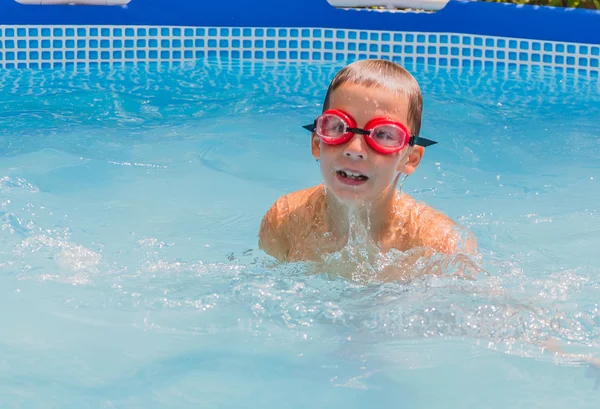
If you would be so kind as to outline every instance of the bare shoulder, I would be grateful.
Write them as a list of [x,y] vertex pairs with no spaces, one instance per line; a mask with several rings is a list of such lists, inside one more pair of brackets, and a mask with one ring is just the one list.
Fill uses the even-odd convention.
[[322,186],[315,186],[308,188],[291,193],[286,196],[288,200],[290,211],[293,212],[304,211],[307,207],[307,206],[311,205],[316,201],[322,196]]
[[419,202],[407,195],[403,195],[404,208],[407,209],[408,221],[415,246],[420,246],[432,248],[436,251],[450,254],[458,252],[473,254],[477,253],[477,246],[475,237],[470,231],[459,225],[449,217],[442,212],[433,208],[425,203]]
[[286,259],[289,249],[289,242],[286,225],[289,219],[289,207],[288,196],[284,195],[277,199],[275,203],[268,209],[261,222],[259,233],[259,247],[268,254],[282,261]]
[[287,194],[278,198],[276,202],[271,206],[264,216],[261,223],[259,234],[259,247],[272,256],[282,261],[287,259],[290,248],[290,233],[297,229],[291,224],[297,224],[302,222],[302,217],[312,201],[319,186],[316,186]]

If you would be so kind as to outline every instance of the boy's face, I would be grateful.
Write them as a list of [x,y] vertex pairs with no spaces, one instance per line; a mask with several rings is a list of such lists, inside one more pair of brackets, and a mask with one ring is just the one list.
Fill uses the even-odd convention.
[[[314,132],[312,138],[312,151],[314,158],[319,159],[324,181],[328,189],[337,199],[346,204],[373,203],[395,188],[395,184],[400,173],[408,175],[416,168],[423,154],[423,148],[419,146],[408,147],[397,154],[389,155],[378,153],[368,146],[363,136],[356,134],[345,144],[332,146],[322,143]],[[355,119],[358,128],[362,128],[373,118],[388,118],[408,126],[408,98],[403,95],[396,95],[381,88],[369,88],[354,84],[344,84],[331,93],[328,109],[339,109]]]

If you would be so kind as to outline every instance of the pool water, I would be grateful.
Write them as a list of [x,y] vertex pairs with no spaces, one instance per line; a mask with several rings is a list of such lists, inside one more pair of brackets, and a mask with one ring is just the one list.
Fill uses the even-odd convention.
[[280,195],[320,183],[319,170],[310,154],[308,134],[301,128],[318,114],[328,83],[341,65],[203,60],[193,64],[0,71],[0,310],[0,400],[2,408],[300,408],[313,407],[380,408],[598,408],[600,371],[569,357],[556,356],[542,349],[545,341],[555,338],[569,353],[597,354],[600,340],[600,270],[597,250],[600,246],[600,83],[598,78],[534,69],[483,71],[407,66],[421,84],[425,99],[423,135],[441,142],[428,150],[417,172],[405,182],[404,191],[453,217],[477,236],[482,257],[476,261],[489,273],[471,281],[442,276],[408,282],[357,281],[314,271],[304,263],[277,265],[256,247],[261,216]]

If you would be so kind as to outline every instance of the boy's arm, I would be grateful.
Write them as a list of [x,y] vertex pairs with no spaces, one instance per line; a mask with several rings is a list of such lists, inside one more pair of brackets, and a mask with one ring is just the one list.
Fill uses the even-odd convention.
[[259,248],[280,261],[284,261],[287,259],[289,250],[289,238],[287,233],[288,229],[287,223],[289,219],[289,207],[285,196],[278,199],[267,212],[263,218],[261,223],[259,235]]
[[458,226],[455,222],[445,215],[427,206],[422,205],[417,211],[413,226],[416,232],[415,239],[417,246],[429,247],[440,253],[452,254],[460,252],[472,255],[476,255],[477,251],[477,244],[475,236],[469,231]]

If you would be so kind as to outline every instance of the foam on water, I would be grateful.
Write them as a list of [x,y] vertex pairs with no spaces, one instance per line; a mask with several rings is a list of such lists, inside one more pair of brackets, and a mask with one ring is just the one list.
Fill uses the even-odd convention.
[[[360,230],[349,246],[323,263],[276,264],[256,248],[259,219],[279,195],[321,182],[301,126],[317,114],[329,80],[341,66],[200,61],[196,65],[104,68],[75,71],[0,71],[0,119],[0,309],[0,394],[10,407],[303,407],[308,406],[461,407],[597,407],[600,397],[593,389],[599,373],[578,356],[555,355],[544,348],[555,339],[570,353],[595,354],[600,338],[600,280],[596,251],[600,244],[598,164],[600,101],[598,80],[542,71],[475,72],[409,67],[422,85],[426,100],[423,135],[441,142],[428,151],[418,171],[405,182],[404,191],[444,211],[476,234],[482,259],[437,255],[426,260],[417,252],[392,252],[373,261],[362,254]],[[377,280],[374,272],[411,261],[415,272],[435,270],[439,273],[405,282]],[[485,270],[472,281],[452,275],[463,263],[471,263]],[[463,399],[451,404],[458,389]]]

